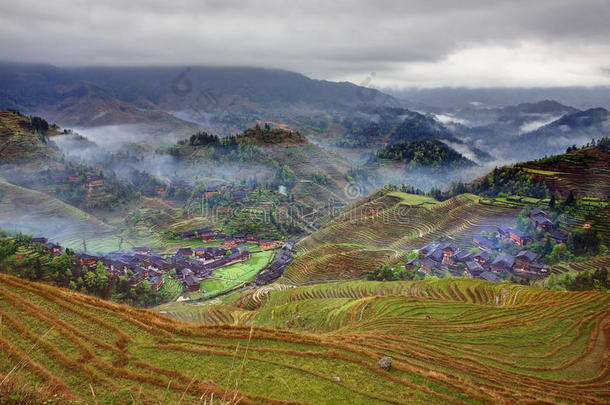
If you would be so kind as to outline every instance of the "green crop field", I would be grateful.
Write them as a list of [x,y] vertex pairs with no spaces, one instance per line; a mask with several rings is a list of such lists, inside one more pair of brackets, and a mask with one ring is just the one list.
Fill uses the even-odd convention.
[[[122,306],[66,290],[0,275],[1,350],[0,363],[0,399],[7,403],[12,392],[25,384],[44,399],[56,394],[67,403],[135,404],[179,403],[190,404],[213,398],[232,404],[444,404],[529,403],[604,404],[610,401],[609,376],[610,294],[595,292],[554,292],[516,285],[487,283],[479,280],[450,279],[431,281],[382,283],[360,281],[269,291],[261,296],[252,295],[228,305],[214,306],[219,324],[209,325],[183,323],[149,311]],[[390,372],[376,365],[382,355],[394,358]],[[230,317],[230,310],[243,314]]]
[[242,263],[238,263],[215,270],[212,277],[201,281],[201,285],[200,289],[203,293],[203,298],[214,296],[232,289],[254,278],[258,272],[264,268],[271,260],[274,254],[272,250],[252,254],[250,259]]

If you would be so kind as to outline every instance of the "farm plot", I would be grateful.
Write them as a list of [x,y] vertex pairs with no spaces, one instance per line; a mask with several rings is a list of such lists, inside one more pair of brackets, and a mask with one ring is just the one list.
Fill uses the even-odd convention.
[[202,280],[200,285],[200,289],[203,293],[203,298],[208,298],[231,290],[249,281],[272,260],[274,253],[272,250],[252,254],[250,259],[245,262],[234,264],[214,271],[213,277]]

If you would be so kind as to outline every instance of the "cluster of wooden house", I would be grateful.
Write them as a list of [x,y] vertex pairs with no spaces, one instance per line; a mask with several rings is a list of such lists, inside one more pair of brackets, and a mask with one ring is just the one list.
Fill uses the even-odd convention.
[[258,235],[254,234],[236,234],[232,236],[223,235],[218,231],[207,228],[202,228],[185,232],[180,235],[183,240],[199,238],[204,242],[214,242],[220,239],[223,247],[227,249],[230,249],[247,243],[258,244],[262,250],[272,249],[277,245],[276,241],[269,239],[260,239]]
[[[568,235],[558,230],[556,225],[545,211],[535,208],[530,210],[529,217],[535,230],[544,232],[557,243],[567,243]],[[518,246],[524,246],[531,242],[531,238],[527,233],[508,226],[497,226],[498,236],[499,240],[507,240],[512,242]]]
[[[425,274],[432,275],[435,270],[446,269],[454,272],[463,270],[468,277],[481,279],[493,282],[501,281],[497,274],[507,274],[535,276],[544,276],[548,274],[548,268],[537,261],[538,255],[528,250],[524,250],[513,256],[506,254],[497,254],[501,251],[498,243],[483,236],[475,236],[472,241],[482,250],[478,252],[472,252],[465,250],[461,250],[455,242],[429,244],[419,249],[419,256],[407,262],[406,267],[412,269],[417,268]],[[463,267],[458,264],[462,263]]]
[[282,275],[284,271],[294,260],[292,256],[292,251],[294,246],[293,242],[290,241],[283,244],[281,251],[269,265],[258,274],[254,283],[255,286],[269,284],[278,279]]

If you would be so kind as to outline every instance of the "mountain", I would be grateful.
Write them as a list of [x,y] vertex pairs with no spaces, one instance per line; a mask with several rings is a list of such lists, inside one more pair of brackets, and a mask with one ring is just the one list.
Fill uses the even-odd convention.
[[474,166],[476,164],[445,144],[436,140],[430,140],[428,141],[417,141],[396,143],[388,146],[377,152],[376,157],[376,162],[390,161],[405,164],[407,170],[422,168],[429,168],[436,171],[445,171]]
[[204,174],[210,178],[220,178],[226,181],[238,181],[255,179],[259,182],[269,182],[278,186],[285,185],[293,193],[307,201],[335,199],[344,201],[343,188],[348,184],[345,176],[350,166],[344,159],[310,142],[300,133],[266,125],[251,128],[238,135],[221,138],[205,133],[195,134],[188,139],[168,148],[160,148],[158,152],[176,158],[180,163],[196,170],[198,175]]
[[154,67],[112,68],[95,67],[83,68],[59,68],[55,66],[2,63],[0,67],[0,107],[16,108],[29,112],[39,110],[57,114],[58,122],[67,124],[84,123],[89,125],[114,123],[149,122],[155,124],[164,123],[180,128],[188,123],[172,121],[165,112],[170,112],[203,125],[212,125],[211,120],[233,130],[252,125],[256,119],[272,120],[277,117],[286,119],[295,114],[305,116],[317,112],[346,111],[358,105],[382,103],[392,98],[375,90],[368,89],[346,82],[338,83],[321,80],[314,80],[297,73],[271,69],[227,67]]
[[610,133],[610,112],[603,108],[594,108],[587,110],[563,115],[562,117],[534,131],[521,135],[518,140],[520,143],[533,145],[549,154],[563,152],[568,146],[575,145],[582,145],[588,142],[593,138],[598,139]]
[[449,109],[464,108],[475,106],[486,108],[495,108],[527,102],[534,103],[542,99],[553,99],[565,105],[571,105],[579,109],[586,109],[598,106],[610,109],[610,86],[567,86],[565,87],[541,87],[535,88],[504,87],[478,88],[454,87],[445,87],[422,89],[386,89],[385,92],[411,104],[427,105],[445,111]]

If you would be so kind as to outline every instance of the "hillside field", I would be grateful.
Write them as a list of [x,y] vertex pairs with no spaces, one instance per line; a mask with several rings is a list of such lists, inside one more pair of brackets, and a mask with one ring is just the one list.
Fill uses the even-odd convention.
[[[79,403],[202,403],[201,398],[230,399],[229,403],[252,404],[410,404],[579,403],[602,404],[610,401],[608,351],[610,331],[610,295],[596,292],[552,292],[523,286],[456,279],[398,283],[360,282],[336,283],[271,292],[255,301],[237,300],[235,309],[253,314],[241,326],[188,324],[148,311],[118,305],[66,290],[0,275],[1,356],[0,373],[3,382],[0,401],[9,397],[10,389],[26,381],[45,395],[59,394],[66,402],[71,399]],[[384,371],[375,364],[384,355],[393,357],[392,370]]]

